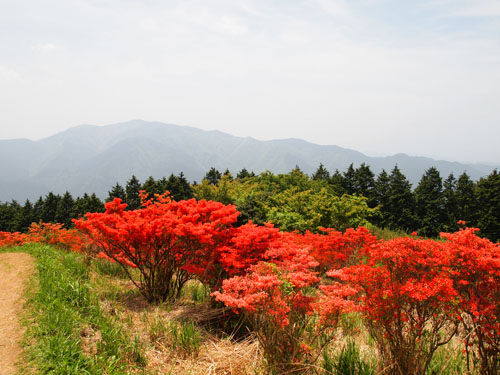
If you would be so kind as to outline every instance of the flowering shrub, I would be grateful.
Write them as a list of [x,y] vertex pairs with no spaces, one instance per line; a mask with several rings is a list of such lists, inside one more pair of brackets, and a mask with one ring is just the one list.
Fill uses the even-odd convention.
[[318,234],[306,232],[302,239],[299,237],[296,239],[311,247],[311,254],[319,263],[322,272],[334,268],[340,268],[358,263],[369,247],[377,243],[377,238],[373,235],[365,227],[359,227],[355,229],[349,227],[344,233],[330,228],[320,228],[324,234]]
[[116,198],[111,202],[105,204],[106,211],[102,213],[87,213],[83,219],[74,220],[75,225],[103,250],[101,256],[120,263],[128,273],[127,266],[138,268],[141,280],[137,283],[130,277],[148,301],[155,302],[178,298],[182,287],[188,279],[195,275],[205,282],[213,282],[217,277],[218,269],[216,248],[227,240],[231,224],[235,222],[238,215],[235,206],[222,204],[218,202],[189,200],[176,202],[169,199],[168,193],[156,196],[156,200],[150,199],[142,192],[143,207],[141,209],[126,211],[126,205]]
[[269,249],[275,246],[279,246],[282,237],[278,229],[271,224],[267,224],[263,226],[258,226],[249,221],[249,223],[232,229],[229,239],[225,245],[218,247],[218,255],[222,266],[229,276],[240,275],[244,273],[250,266],[256,264],[264,259],[264,256]]
[[264,255],[265,260],[250,266],[247,273],[223,281],[222,291],[213,293],[215,298],[238,311],[242,311],[250,323],[263,349],[269,371],[274,374],[297,373],[306,369],[308,364],[314,361],[312,350],[316,348],[320,351],[319,340],[330,341],[337,321],[331,318],[339,316],[341,310],[345,304],[343,299],[340,304],[330,304],[322,315],[323,319],[319,320],[317,312],[322,305],[320,301],[321,295],[316,287],[320,280],[314,270],[319,264],[310,256],[307,248],[291,245],[285,241],[282,246],[269,248]]
[[21,246],[25,244],[29,240],[29,236],[26,234],[18,232],[12,232],[14,233],[0,231],[0,248],[5,247]]
[[27,238],[29,238],[29,242],[43,243],[49,245],[53,245],[67,250],[80,251],[85,244],[85,240],[78,230],[70,229],[64,229],[63,224],[57,223],[32,223],[28,230]]
[[368,263],[351,266],[340,270],[332,270],[327,273],[330,277],[338,278],[358,291],[356,302],[365,319],[369,330],[377,343],[384,367],[391,374],[403,375],[412,374],[425,375],[435,350],[439,347],[447,343],[456,332],[458,295],[453,286],[450,268],[450,256],[441,242],[405,237],[378,243],[370,248]]
[[[454,284],[461,298],[460,308],[465,335],[466,351],[469,365],[472,355],[475,363],[479,362],[480,373],[487,375],[499,375],[500,369],[500,245],[479,237],[475,233],[480,229],[474,228],[466,228],[454,233],[444,233],[440,235],[448,241],[444,244],[452,254],[453,276]],[[470,350],[471,346],[476,350]]]
[[16,246],[20,246],[26,243],[33,242],[47,244],[74,251],[80,251],[85,241],[85,240],[79,232],[75,230],[68,230],[63,228],[63,224],[41,223],[32,223],[28,229],[28,233],[22,233],[16,232],[12,233],[8,232],[0,232],[0,247]]

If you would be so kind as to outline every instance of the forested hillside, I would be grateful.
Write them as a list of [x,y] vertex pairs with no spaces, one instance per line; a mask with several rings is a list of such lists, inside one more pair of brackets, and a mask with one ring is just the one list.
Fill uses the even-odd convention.
[[[321,227],[330,227],[340,230],[370,223],[379,227],[409,232],[416,231],[422,236],[435,237],[442,231],[452,232],[458,230],[457,220],[465,220],[468,225],[481,228],[481,234],[493,241],[500,240],[500,176],[496,170],[489,175],[476,182],[467,174],[442,176],[434,166],[425,171],[417,185],[413,186],[397,166],[375,175],[367,164],[362,164],[356,168],[352,165],[343,172],[337,170],[332,173],[321,164],[310,177],[298,167],[285,174],[276,174],[265,172],[258,175],[246,169],[240,170],[235,177],[227,169],[224,173],[213,167],[208,171],[200,183],[190,183],[182,173],[159,179],[149,177],[142,182],[135,176],[109,187],[106,201],[121,197],[131,211],[140,207],[140,190],[144,190],[150,194],[160,194],[168,190],[176,201],[193,198],[210,200],[236,205],[241,214],[237,221],[240,225],[249,221],[259,224],[271,222],[283,230],[316,231]],[[67,228],[72,225],[72,219],[80,217],[87,212],[100,212],[104,210],[104,202],[93,193],[85,194],[76,198],[69,192],[58,194],[52,192],[33,201],[27,200],[23,203],[13,201],[0,203],[0,231],[16,231],[25,232],[32,222],[63,223]]]

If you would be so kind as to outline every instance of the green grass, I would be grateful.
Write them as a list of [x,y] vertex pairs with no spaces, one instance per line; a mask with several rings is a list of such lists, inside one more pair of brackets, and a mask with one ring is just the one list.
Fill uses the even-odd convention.
[[348,340],[347,342],[338,355],[333,358],[332,359],[326,350],[323,354],[323,369],[326,374],[331,375],[375,375],[375,366],[362,357],[360,351],[353,340]]
[[176,321],[169,321],[168,324],[168,331],[171,336],[172,344],[172,349],[183,352],[188,355],[198,355],[200,349],[201,341],[201,333],[194,323],[185,321],[178,322]]
[[128,279],[128,275],[127,273],[120,264],[104,259],[93,259],[92,262],[92,267],[97,274],[103,275],[110,276],[122,279]]
[[369,231],[379,239],[388,240],[403,237],[409,236],[409,233],[406,232],[402,230],[392,230],[388,228],[382,228],[372,224],[369,224],[366,226]]
[[210,289],[206,286],[196,280],[192,280],[185,284],[181,292],[181,297],[184,297],[190,300],[194,303],[197,304],[206,302],[210,300]]
[[141,373],[145,360],[140,342],[128,337],[117,320],[105,316],[99,307],[98,299],[92,292],[90,284],[89,269],[79,254],[65,252],[45,245],[31,244],[8,251],[23,251],[36,257],[36,275],[32,277],[25,316],[26,333],[25,342],[25,361],[21,367],[21,373],[66,375],[77,374],[101,374],[114,375],[131,373]]

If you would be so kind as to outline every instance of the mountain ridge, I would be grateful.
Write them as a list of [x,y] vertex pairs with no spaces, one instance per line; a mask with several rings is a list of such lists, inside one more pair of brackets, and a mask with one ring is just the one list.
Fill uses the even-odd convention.
[[116,182],[123,184],[134,174],[142,181],[150,175],[157,178],[183,172],[190,181],[199,181],[212,166],[222,171],[228,168],[234,175],[243,168],[259,173],[268,170],[274,173],[286,173],[298,165],[306,173],[312,174],[321,162],[331,173],[337,169],[342,172],[352,163],[356,166],[366,162],[377,175],[383,168],[389,172],[396,164],[415,187],[425,170],[432,166],[438,167],[444,179],[451,171],[457,176],[465,171],[475,180],[490,173],[496,166],[477,164],[469,164],[439,160],[421,156],[410,156],[403,153],[380,157],[370,157],[358,151],[334,145],[320,145],[296,138],[261,141],[251,137],[238,137],[216,130],[207,131],[193,127],[139,120],[132,121],[102,126],[82,124],[39,140],[19,139],[0,140],[0,201],[34,199],[49,192],[62,193],[67,190],[76,196],[94,192],[102,199]]

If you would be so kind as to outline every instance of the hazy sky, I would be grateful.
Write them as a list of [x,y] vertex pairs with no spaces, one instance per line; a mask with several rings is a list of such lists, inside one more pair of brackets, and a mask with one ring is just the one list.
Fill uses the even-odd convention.
[[407,153],[463,161],[485,161],[500,164],[500,0],[87,0],[0,0],[0,139],[24,137],[37,140],[78,124],[104,125],[138,118],[219,130],[240,136],[252,136],[259,139],[300,138],[320,144],[333,144],[375,154]]

